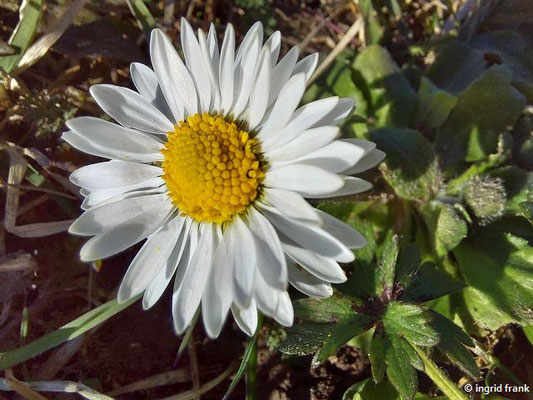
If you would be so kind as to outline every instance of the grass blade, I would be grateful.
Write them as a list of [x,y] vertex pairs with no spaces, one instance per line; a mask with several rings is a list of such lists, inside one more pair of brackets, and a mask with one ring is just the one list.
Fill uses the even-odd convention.
[[259,318],[258,325],[255,333],[248,343],[245,350],[242,361],[237,372],[236,373],[222,400],[227,400],[243,376],[251,359],[253,355],[257,356],[256,349],[257,342],[260,329],[261,325],[261,314],[258,315]]
[[10,351],[0,353],[0,370],[19,364],[63,343],[79,336],[103,322],[129,306],[139,298],[138,296],[120,305],[115,299],[100,306],[88,312],[56,330],[26,345]]
[[155,22],[154,18],[147,7],[142,0],[126,0],[129,8],[132,13],[136,19],[141,30],[148,32],[155,26]]
[[15,49],[16,53],[12,55],[8,55],[0,57],[0,68],[2,68],[9,73],[13,71],[31,43],[35,35],[41,18],[42,12],[43,0],[23,0],[19,12],[19,21],[8,42],[9,46]]

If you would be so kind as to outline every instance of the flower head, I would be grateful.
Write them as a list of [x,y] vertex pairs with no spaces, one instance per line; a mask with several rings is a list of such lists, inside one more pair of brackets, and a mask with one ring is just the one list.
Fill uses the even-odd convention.
[[293,323],[293,310],[287,291],[289,283],[304,294],[314,297],[329,296],[332,292],[331,283],[343,282],[346,278],[339,262],[351,262],[355,257],[350,249],[364,246],[365,240],[348,225],[312,207],[304,198],[323,198],[357,193],[371,188],[369,183],[351,175],[374,167],[384,156],[371,142],[355,139],[339,139],[338,125],[353,109],[353,101],[334,97],[318,100],[298,108],[307,83],[316,66],[317,54],[298,60],[298,48],[294,47],[279,61],[281,38],[277,31],[263,45],[263,31],[260,22],[251,28],[236,51],[233,27],[228,25],[220,50],[214,29],[207,35],[199,29],[197,37],[186,20],[182,20],[182,40],[184,63],[165,34],[158,28],[151,33],[150,50],[153,69],[138,63],[131,64],[131,75],[137,91],[110,85],[95,85],[90,89],[94,99],[118,124],[91,117],[80,117],[68,121],[64,139],[79,150],[111,160],[79,168],[70,179],[82,188],[84,213],[69,227],[71,233],[93,237],[80,250],[81,260],[89,261],[108,257],[146,239],[124,276],[118,294],[119,302],[143,293],[143,307],[147,309],[156,303],[173,279],[172,311],[175,329],[179,334],[186,329],[201,303],[204,324],[209,337],[217,337],[230,310],[242,330],[251,336],[257,327],[257,309],[286,326]]

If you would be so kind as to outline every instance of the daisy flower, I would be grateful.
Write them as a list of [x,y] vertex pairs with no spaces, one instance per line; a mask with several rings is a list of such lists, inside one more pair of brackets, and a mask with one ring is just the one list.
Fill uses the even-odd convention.
[[384,156],[371,142],[355,139],[339,139],[339,124],[353,109],[353,100],[330,97],[298,107],[318,58],[315,53],[298,61],[298,48],[294,47],[280,60],[281,35],[277,31],[263,43],[263,29],[260,23],[253,25],[236,50],[234,28],[228,24],[220,49],[213,26],[207,35],[200,29],[196,35],[187,21],[182,19],[181,40],[184,62],[166,34],[157,28],[151,33],[150,48],[152,68],[139,63],[131,64],[131,76],[136,90],[104,84],[91,86],[90,93],[97,103],[117,124],[93,117],[82,117],[69,120],[63,138],[72,146],[84,152],[111,160],[82,167],[70,176],[71,181],[82,188],[84,213],[68,229],[75,235],[94,236],[79,250],[82,261],[91,261],[112,256],[146,239],[124,276],[118,292],[118,301],[123,302],[144,292],[142,302],[144,309],[153,307],[173,279],[172,312],[175,330],[179,335],[187,328],[200,306],[206,331],[210,338],[218,337],[230,309],[239,327],[249,335],[255,333],[259,310],[286,327],[293,323],[293,310],[287,290],[289,283],[307,296],[324,297],[332,294],[331,283],[345,282],[346,276],[339,264],[354,261],[352,249],[364,246],[364,238],[349,226],[312,207],[304,198],[317,199],[359,193],[372,187],[369,183],[351,175],[375,166]]

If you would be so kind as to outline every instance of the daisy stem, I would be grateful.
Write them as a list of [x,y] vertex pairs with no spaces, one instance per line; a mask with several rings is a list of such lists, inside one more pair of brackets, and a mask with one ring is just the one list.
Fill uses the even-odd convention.
[[424,365],[424,371],[444,394],[448,399],[453,400],[468,400],[468,398],[461,389],[458,388],[445,374],[426,354],[423,350],[418,347],[413,345],[413,347],[423,361]]
[[258,322],[255,340],[253,340],[250,357],[247,365],[245,377],[246,389],[246,400],[255,400],[257,392],[257,336],[262,325],[263,319],[262,314],[258,312]]

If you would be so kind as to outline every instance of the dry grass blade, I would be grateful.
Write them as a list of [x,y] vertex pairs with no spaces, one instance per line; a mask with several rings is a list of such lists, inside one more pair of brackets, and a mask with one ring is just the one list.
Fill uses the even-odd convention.
[[239,363],[238,361],[233,361],[230,365],[225,371],[215,378],[199,387],[199,388],[187,391],[178,395],[167,397],[160,400],[192,400],[197,397],[207,392],[219,384],[223,381],[230,376],[233,371]]
[[307,84],[309,85],[323,72],[324,72],[340,53],[345,49],[352,39],[354,39],[360,29],[363,25],[363,20],[360,16],[356,20],[347,31],[339,42],[335,47],[322,62],[315,71]]
[[10,369],[9,369],[5,371],[6,378],[2,380],[6,382],[5,383],[6,389],[4,389],[1,380],[0,383],[0,389],[6,390],[10,390],[14,391],[20,395],[24,398],[28,400],[47,400],[47,398],[41,395],[30,388],[27,384],[16,379]]
[[[40,397],[28,397],[24,394],[23,396],[27,399],[32,400],[46,400],[46,398],[34,391],[54,392],[59,393],[76,393],[89,400],[114,400],[113,398],[100,393],[83,384],[77,382],[67,381],[31,382],[24,382],[16,381],[18,386],[16,387],[24,387],[32,392],[28,392]],[[7,391],[14,390],[21,394],[23,394],[10,385],[13,383],[9,378],[5,379],[0,379],[0,390]]]
[[10,165],[7,184],[7,192],[4,219],[4,226],[7,231],[21,237],[38,237],[47,236],[67,230],[73,220],[69,220],[45,223],[36,223],[19,226],[15,225],[18,212],[20,189],[20,185],[24,177],[28,163],[18,152],[14,147],[9,145],[2,147],[8,151],[10,160]]
[[[172,385],[189,381],[191,378],[188,368],[183,368],[170,371],[152,376],[147,378],[119,388],[107,393],[110,396],[118,396],[127,393],[155,388],[161,386]],[[215,372],[220,369],[220,366],[216,365],[202,369],[202,373],[207,374]]]
[[84,6],[87,0],[75,0],[67,9],[59,19],[53,28],[46,33],[28,49],[18,64],[18,70],[24,70],[32,65],[45,55],[47,51],[51,48],[72,23],[75,17]]

